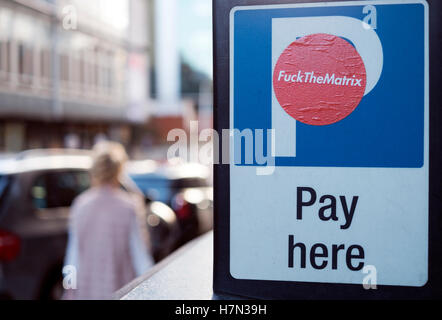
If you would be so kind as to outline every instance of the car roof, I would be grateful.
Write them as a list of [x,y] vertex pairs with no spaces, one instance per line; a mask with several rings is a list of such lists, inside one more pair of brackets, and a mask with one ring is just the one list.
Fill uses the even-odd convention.
[[90,155],[87,151],[83,152],[82,150],[65,150],[51,149],[45,150],[32,150],[10,156],[0,159],[0,174],[7,175],[35,171],[66,169],[77,169],[88,170],[92,164],[92,159]]
[[134,178],[153,177],[151,176],[160,177],[167,179],[175,180],[192,178],[207,179],[210,174],[210,170],[208,167],[198,163],[188,163],[168,164],[170,163],[160,164],[150,160],[136,160],[128,162],[127,173]]

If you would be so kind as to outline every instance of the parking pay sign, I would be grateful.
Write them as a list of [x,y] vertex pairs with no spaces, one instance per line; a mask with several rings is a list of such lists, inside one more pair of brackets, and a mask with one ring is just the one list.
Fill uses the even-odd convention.
[[362,285],[366,276],[372,274],[372,282],[378,285],[420,287],[426,284],[428,276],[428,251],[429,111],[428,44],[428,7],[426,1],[353,1],[329,3],[245,6],[234,6],[230,12],[230,129],[235,129],[230,138],[230,233],[229,270],[233,279]]

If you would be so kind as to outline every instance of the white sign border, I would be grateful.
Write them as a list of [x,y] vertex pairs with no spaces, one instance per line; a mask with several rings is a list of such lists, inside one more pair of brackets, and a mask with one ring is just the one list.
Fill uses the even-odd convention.
[[[279,9],[302,8],[327,7],[349,6],[372,5],[392,5],[415,4],[422,4],[424,7],[424,70],[425,73],[424,78],[424,160],[423,167],[427,165],[427,181],[429,181],[429,134],[430,130],[429,123],[429,7],[426,0],[375,0],[371,1],[350,1],[328,2],[309,3],[287,4],[237,6],[231,8],[229,20],[229,127],[232,131],[234,128],[234,63],[234,17],[237,11]],[[230,140],[229,144],[230,156],[234,155],[233,135],[230,133]],[[229,210],[231,216],[231,207],[229,198]],[[235,165],[231,160],[229,166]],[[427,224],[427,235],[430,227]],[[229,229],[232,226],[229,221]],[[228,239],[231,247],[231,239]],[[231,269],[231,261],[228,268]],[[289,282],[299,282],[297,281],[291,281],[285,280]],[[429,191],[429,187],[427,184],[427,191]],[[427,259],[430,257],[427,253]],[[321,282],[312,282],[316,284]],[[248,279],[251,280],[259,280],[257,279]],[[428,216],[428,222],[430,221]]]

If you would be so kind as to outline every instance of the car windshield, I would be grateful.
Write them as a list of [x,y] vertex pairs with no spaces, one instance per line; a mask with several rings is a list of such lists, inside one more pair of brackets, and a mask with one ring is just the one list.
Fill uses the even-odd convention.
[[0,175],[0,199],[2,199],[3,194],[6,189],[6,188],[8,184],[8,180],[9,182],[8,176],[4,175]]
[[12,178],[8,175],[0,174],[0,216],[2,215],[3,211],[2,209],[4,204],[4,198],[7,192],[8,186],[11,179]]

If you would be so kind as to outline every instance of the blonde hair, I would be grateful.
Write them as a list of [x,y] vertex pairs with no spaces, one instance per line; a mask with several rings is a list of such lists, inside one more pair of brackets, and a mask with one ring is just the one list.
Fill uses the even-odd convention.
[[119,180],[123,167],[128,158],[127,154],[124,148],[121,144],[116,142],[104,141],[96,144],[93,148],[93,161],[90,173],[93,180],[99,185],[115,183]]

